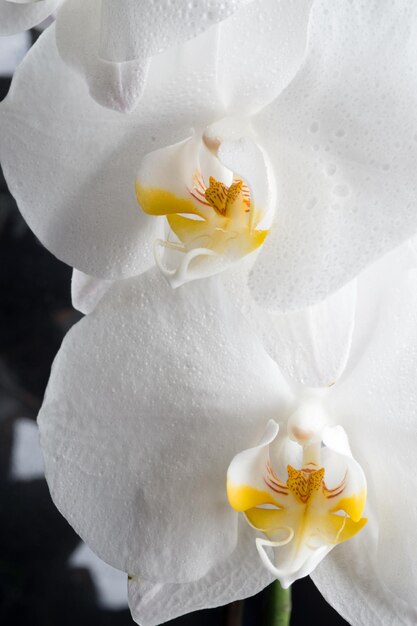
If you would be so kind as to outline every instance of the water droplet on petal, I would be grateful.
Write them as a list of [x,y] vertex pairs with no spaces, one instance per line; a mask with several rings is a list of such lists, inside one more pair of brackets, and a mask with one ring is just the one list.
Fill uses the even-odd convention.
[[333,190],[334,194],[340,197],[346,197],[350,194],[350,189],[347,185],[343,184],[340,184],[335,186]]
[[306,204],[305,207],[307,210],[311,210],[315,207],[317,203],[317,198],[315,197],[313,197],[309,199]]
[[332,163],[329,163],[325,168],[325,172],[328,176],[332,176],[336,173],[337,169],[336,165]]

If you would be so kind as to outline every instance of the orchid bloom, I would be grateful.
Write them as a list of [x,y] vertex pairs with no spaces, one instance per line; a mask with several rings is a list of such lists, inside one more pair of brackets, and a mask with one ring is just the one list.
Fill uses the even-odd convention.
[[92,549],[108,563],[129,573],[130,606],[135,620],[143,626],[152,626],[192,610],[219,605],[256,593],[276,577],[285,585],[310,573],[327,600],[354,626],[378,626],[393,623],[410,626],[417,621],[415,558],[416,511],[412,504],[416,463],[415,397],[417,284],[415,242],[407,242],[322,303],[295,313],[269,313],[256,305],[245,287],[244,272],[233,271],[171,290],[155,269],[127,281],[116,281],[93,311],[69,332],[56,359],[39,420],[48,483],[56,505]]
[[[101,100],[116,99],[111,79],[100,72],[113,71],[107,61],[98,63],[89,52],[96,40],[83,35],[95,19],[96,1],[66,0],[55,27],[48,28],[17,71],[9,96],[0,106],[0,154],[7,182],[26,220],[42,242],[61,259],[93,279],[92,293],[95,278],[107,281],[139,275],[157,264],[174,287],[224,270],[237,261],[247,266],[250,290],[258,303],[271,310],[295,310],[320,301],[355,277],[366,266],[406,239],[417,229],[415,202],[417,187],[414,166],[417,157],[416,126],[417,8],[414,3],[383,1],[358,2],[321,0],[255,0],[184,44],[170,39],[170,49],[150,57],[146,85],[137,105],[128,116],[99,106],[88,94],[82,75],[87,76],[90,88],[101,75]],[[119,70],[130,55],[117,38],[119,31],[108,18],[107,29]],[[75,289],[90,279],[75,276]],[[79,29],[72,21],[82,16]]]
[[35,26],[56,11],[56,42],[63,59],[84,78],[94,99],[104,106],[125,112],[130,110],[137,104],[144,90],[151,57],[195,36],[232,14],[251,0],[201,0],[185,3],[180,0],[0,0],[0,35],[12,34]]

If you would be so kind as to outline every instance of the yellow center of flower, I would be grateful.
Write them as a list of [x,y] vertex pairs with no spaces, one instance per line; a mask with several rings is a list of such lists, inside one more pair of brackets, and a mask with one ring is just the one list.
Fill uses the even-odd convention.
[[[303,463],[300,469],[287,464],[287,477],[284,481],[274,470],[269,454],[269,444],[275,439],[270,435],[274,422],[270,422],[267,431],[269,439],[264,443],[244,451],[235,456],[228,470],[227,489],[228,500],[233,509],[244,514],[249,524],[256,530],[264,534],[266,538],[256,537],[256,543],[260,557],[268,569],[287,587],[294,580],[311,572],[332,547],[351,538],[363,528],[367,521],[362,517],[366,500],[366,481],[362,470],[353,457],[322,446],[321,441],[316,437],[310,437],[303,447]],[[274,548],[274,563],[264,548]],[[332,482],[335,486],[328,487],[326,479]],[[306,429],[301,429],[304,436]]]
[[[250,524],[265,532],[277,530],[283,525],[302,526],[304,531],[313,530],[320,534],[321,530],[333,525],[337,532],[334,534],[335,543],[346,540],[358,532],[366,524],[366,519],[361,518],[366,500],[366,491],[355,493],[347,497],[343,497],[346,483],[346,476],[334,489],[328,489],[324,480],[325,474],[324,468],[315,469],[309,465],[298,470],[288,465],[288,478],[286,482],[281,481],[268,462],[265,472],[264,480],[265,490],[258,489],[248,485],[234,485],[229,482],[227,486],[229,502],[235,510],[244,512]],[[276,509],[257,508],[265,505],[274,505]],[[348,513],[349,518],[335,513],[342,512]],[[343,525],[344,531],[343,536],[337,535]],[[318,519],[322,522],[317,526]]]
[[205,189],[205,198],[210,206],[221,216],[231,218],[233,211],[233,207],[237,204],[238,209],[239,210],[245,213],[250,213],[250,203],[243,195],[243,180],[238,180],[229,187],[221,182],[217,181],[214,177],[210,177],[210,183],[209,187]]
[[262,214],[255,210],[248,187],[243,180],[237,179],[229,186],[210,176],[208,187],[200,171],[196,171],[193,176],[192,185],[186,188],[186,193],[182,197],[165,189],[144,186],[137,180],[136,185],[136,194],[138,202],[146,213],[153,215],[165,215],[173,231],[182,245],[185,252],[197,248],[206,248],[218,254],[226,255],[231,260],[241,257],[253,251],[263,243],[268,231],[257,228]]
[[303,468],[300,470],[295,469],[289,465],[287,466],[288,474],[287,487],[296,497],[302,504],[307,504],[313,494],[319,490],[323,486],[324,472],[324,467],[317,470],[307,468]]

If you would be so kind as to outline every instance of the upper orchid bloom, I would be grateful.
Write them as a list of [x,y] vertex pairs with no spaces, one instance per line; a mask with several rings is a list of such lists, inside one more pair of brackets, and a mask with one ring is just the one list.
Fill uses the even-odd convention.
[[191,283],[172,291],[155,269],[126,281],[116,281],[91,314],[70,331],[54,364],[39,422],[47,477],[55,503],[85,541],[106,561],[130,574],[130,601],[133,617],[143,626],[152,626],[186,612],[225,603],[255,593],[277,576],[286,585],[310,572],[325,596],[353,626],[378,626],[392,622],[411,626],[417,622],[415,555],[416,512],[411,500],[416,469],[415,395],[417,290],[416,251],[408,242],[321,304],[293,314],[264,313],[247,294],[238,272]]
[[[218,271],[252,251],[249,285],[258,303],[269,309],[292,310],[318,302],[353,278],[368,264],[384,254],[417,230],[415,162],[417,158],[416,124],[417,86],[414,69],[417,65],[417,4],[384,0],[360,2],[320,0],[255,0],[195,38],[150,58],[144,93],[128,117],[97,106],[88,95],[84,81],[62,61],[56,47],[54,29],[48,29],[18,70],[10,93],[0,109],[0,154],[9,186],[30,226],[51,251],[83,273],[106,280],[135,276],[154,265],[154,246],[159,265],[174,285]],[[66,0],[56,24],[58,50],[77,69],[95,41],[81,35],[90,23],[96,23],[96,1]],[[224,196],[240,180],[251,209],[246,213],[244,192],[233,220],[221,220],[229,215],[225,202],[218,207],[210,205],[205,193],[221,182]],[[124,49],[120,41],[108,45],[109,58],[128,68],[139,41]],[[80,15],[84,15],[80,29],[74,28],[69,15]],[[67,57],[64,50],[65,32],[68,36]],[[103,91],[118,100],[111,88]],[[185,200],[189,211],[181,212]],[[103,73],[111,66],[104,62]],[[117,85],[125,84],[119,75]]]
[[[155,241],[155,258],[157,264],[173,288],[193,280],[220,272],[229,265],[254,251],[263,244],[272,220],[271,199],[272,195],[262,154],[259,150],[252,162],[253,168],[250,185],[236,173],[226,168],[207,146],[207,137],[197,136],[177,145],[151,153],[144,158],[136,182],[136,196],[141,207],[148,215],[167,215],[167,238]],[[258,149],[252,144],[253,153]]]
[[[223,255],[229,263],[261,246],[271,222],[274,188],[266,155],[248,127],[247,116],[234,115],[235,109],[255,110],[284,88],[297,70],[304,55],[310,2],[292,3],[258,0],[235,12],[233,16],[185,44],[152,57],[145,90],[139,104],[128,117],[96,105],[89,96],[79,75],[71,71],[58,52],[60,23],[67,10],[66,3],[61,9],[56,25],[47,30],[34,47],[16,74],[12,88],[0,111],[2,129],[0,150],[5,175],[27,221],[43,243],[61,258],[86,274],[106,279],[113,279],[141,273],[154,264],[155,241],[167,242],[165,213],[171,213],[169,222],[178,235],[183,196],[203,210],[212,217],[197,244],[193,236],[180,240],[188,250],[205,250],[198,261],[187,258],[176,278],[204,275],[224,266]],[[216,203],[208,209],[206,197],[197,202],[195,196],[209,190],[211,178],[229,187],[235,183],[243,185],[235,203]],[[231,150],[223,153],[217,139],[220,134],[237,140],[239,161],[231,167],[224,163]],[[151,186],[177,202],[176,211],[144,200]],[[239,72],[243,49],[248,55],[246,74]],[[206,246],[215,231],[215,248]],[[143,212],[137,201],[136,193],[145,206]],[[199,188],[193,189],[197,178],[201,181]],[[164,268],[169,261],[160,258]],[[261,19],[263,27],[254,26]],[[283,38],[288,31],[292,39]],[[73,46],[74,55],[80,46]]]
[[63,59],[85,79],[92,97],[104,106],[124,112],[132,110],[138,102],[144,91],[151,57],[192,38],[232,14],[251,0],[202,0],[186,3],[181,0],[0,0],[0,35],[11,34],[34,26],[56,11],[57,26],[56,31],[57,45]]

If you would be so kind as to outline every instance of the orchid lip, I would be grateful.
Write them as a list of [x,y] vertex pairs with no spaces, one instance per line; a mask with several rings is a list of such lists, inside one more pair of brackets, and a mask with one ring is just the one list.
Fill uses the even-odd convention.
[[[361,467],[352,457],[345,433],[341,427],[328,427],[314,412],[308,421],[308,406],[299,408],[288,421],[288,434],[278,435],[280,426],[271,420],[259,445],[237,454],[229,466],[227,484],[229,503],[237,511],[243,513],[247,521],[255,531],[265,536],[255,538],[259,557],[268,570],[286,587],[297,579],[310,574],[332,548],[356,535],[366,525],[367,519],[362,517],[366,500],[366,480]],[[294,467],[289,461],[284,468],[286,458],[286,441],[292,441],[299,452],[299,467]],[[267,550],[273,549],[273,557]],[[330,441],[336,442],[334,449]]]
[[155,216],[166,216],[167,238],[158,240],[155,244],[155,259],[159,268],[172,287],[177,287],[189,281],[216,274],[241,258],[257,250],[263,243],[268,233],[268,227],[261,227],[260,223],[265,216],[265,210],[257,206],[249,184],[241,177],[222,165],[201,137],[195,137],[185,142],[151,153],[144,159],[135,184],[137,201],[145,213]]

